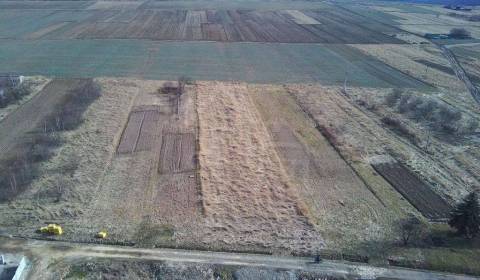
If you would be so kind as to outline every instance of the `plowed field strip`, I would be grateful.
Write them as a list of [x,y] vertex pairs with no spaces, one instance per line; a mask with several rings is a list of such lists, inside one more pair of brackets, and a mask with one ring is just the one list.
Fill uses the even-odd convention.
[[175,173],[189,171],[196,169],[195,158],[195,148],[196,144],[194,135],[190,133],[180,134],[169,133],[163,136],[160,157],[160,162],[159,173]]
[[160,119],[160,115],[158,111],[149,110],[151,111],[145,111],[144,119],[143,120],[139,134],[136,146],[135,147],[135,151],[141,151],[150,150],[153,148],[154,142],[156,138],[157,132],[157,124]]
[[143,111],[137,111],[131,113],[126,127],[124,130],[120,143],[117,149],[117,153],[131,153],[134,151],[137,139],[137,136],[139,133],[142,121],[143,121],[144,115]]
[[399,163],[383,163],[372,165],[375,169],[380,174],[417,209],[427,218],[435,220],[448,218],[452,207],[447,203],[427,185],[405,167]]
[[132,153],[138,151],[142,151],[151,150],[157,134],[157,124],[160,119],[160,113],[156,107],[151,106],[145,107],[134,108],[131,113],[126,127],[123,133],[121,141],[117,149],[117,153],[121,154],[124,153]]

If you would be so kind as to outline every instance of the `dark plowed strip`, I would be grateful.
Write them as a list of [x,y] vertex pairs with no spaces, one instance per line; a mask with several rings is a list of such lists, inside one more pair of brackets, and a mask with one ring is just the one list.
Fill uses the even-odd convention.
[[451,206],[437,194],[425,183],[400,163],[382,163],[380,164],[373,164],[374,169],[379,173],[401,194],[419,211],[427,218],[434,220],[440,220],[448,218],[451,210]]
[[163,174],[164,173],[175,173],[189,171],[196,169],[195,150],[195,138],[194,134],[190,133],[185,133],[183,134],[166,134],[163,136],[161,149],[160,160],[159,172]]
[[157,134],[158,122],[160,119],[160,112],[151,110],[149,111],[145,111],[145,117],[141,129],[135,150],[136,151],[143,151],[150,150],[153,148]]
[[132,153],[135,149],[137,138],[139,134],[142,121],[145,113],[142,111],[135,111],[130,113],[127,125],[124,130],[120,143],[117,149],[117,153],[121,154],[124,153]]

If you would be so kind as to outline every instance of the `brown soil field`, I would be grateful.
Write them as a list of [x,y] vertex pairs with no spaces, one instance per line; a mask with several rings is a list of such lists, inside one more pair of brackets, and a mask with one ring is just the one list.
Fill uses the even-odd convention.
[[147,110],[143,111],[144,115],[140,130],[138,136],[135,148],[135,151],[147,151],[151,150],[154,146],[155,140],[157,133],[157,123],[160,119],[160,115],[159,111],[155,110]]
[[108,8],[110,4],[106,4],[104,9],[92,11],[88,18],[69,25],[58,32],[60,22],[27,35],[31,37],[45,36],[45,38],[71,38],[82,39],[91,38],[95,39],[104,38],[167,40],[195,40],[241,42],[242,41],[257,42],[324,43],[360,43],[367,44],[388,43],[397,44],[405,42],[385,34],[397,31],[349,12],[331,8],[319,11],[306,11],[292,10],[280,11],[248,10],[173,10],[151,9],[138,9],[127,11],[116,9],[112,4],[112,10]]
[[196,169],[196,155],[195,148],[196,146],[195,135],[191,133],[171,133],[163,135],[160,157],[160,173],[175,173],[188,171],[192,171]]
[[32,40],[39,39],[47,34],[55,31],[62,28],[70,23],[71,22],[58,22],[60,23],[55,23],[50,25],[46,27],[36,31],[32,33],[29,33],[26,37],[26,39]]
[[134,108],[130,115],[119,145],[117,148],[117,153],[131,153],[139,151],[151,150],[155,139],[157,127],[155,123],[159,121],[160,115],[158,109],[142,110],[136,109]]
[[203,82],[198,84],[198,110],[200,126],[200,146],[199,157],[202,194],[207,226],[212,232],[206,236],[207,242],[232,246],[266,247],[280,249],[284,252],[297,250],[311,252],[323,246],[324,242],[308,221],[298,195],[298,188],[290,182],[275,150],[275,145],[251,99],[246,84],[233,83]]
[[449,219],[452,207],[448,204],[427,185],[401,164],[397,163],[380,163],[378,164],[372,164],[376,171],[378,172],[393,186],[415,207],[426,217],[432,220],[444,220]]

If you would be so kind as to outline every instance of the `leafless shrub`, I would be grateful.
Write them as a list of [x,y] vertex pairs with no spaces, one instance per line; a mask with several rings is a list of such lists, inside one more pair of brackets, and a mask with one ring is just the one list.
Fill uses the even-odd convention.
[[438,109],[435,115],[433,125],[439,130],[444,132],[448,134],[454,134],[459,131],[460,125],[458,121],[462,119],[462,114],[459,110],[442,105]]
[[470,134],[475,133],[479,126],[479,122],[477,120],[473,119],[468,119],[466,122],[465,126],[462,127],[462,133],[465,134]]
[[165,82],[162,87],[158,89],[158,92],[162,94],[167,94],[176,92],[178,87],[172,82]]
[[384,124],[388,126],[394,131],[401,136],[404,137],[413,143],[417,143],[417,136],[409,129],[399,120],[393,117],[387,116],[381,119],[381,120]]
[[399,99],[400,99],[403,93],[404,92],[400,89],[393,89],[391,93],[387,95],[385,99],[385,103],[390,107],[394,107],[397,103]]
[[452,28],[449,33],[450,37],[455,38],[462,39],[469,38],[471,37],[471,33],[464,28]]
[[57,110],[54,110],[45,121],[44,129],[54,131],[72,130],[79,126],[83,121],[82,117],[83,113],[90,104],[100,96],[101,91],[99,86],[91,79],[90,79],[79,87],[71,91],[62,101],[60,106],[57,106]]
[[25,83],[20,84],[14,87],[9,87],[3,90],[3,91],[0,95],[0,108],[3,108],[15,102],[17,102],[24,98],[27,95],[31,93],[31,89],[30,86]]
[[428,99],[418,106],[416,108],[415,112],[413,112],[413,117],[418,121],[427,120],[431,120],[433,116],[435,111],[439,106],[438,102],[435,101],[431,99]]
[[398,230],[400,234],[402,241],[402,246],[406,246],[412,243],[418,242],[423,239],[426,232],[426,226],[419,219],[414,216],[409,217],[402,220],[398,223]]
[[409,107],[408,108],[408,103],[411,97],[411,94],[404,94],[406,95],[402,95],[399,101],[398,107],[397,108],[399,112],[400,113],[404,113],[408,111]]
[[[423,121],[434,130],[445,133],[450,135],[462,133],[463,134],[474,133],[478,126],[478,122],[471,120],[464,120],[462,112],[446,104],[441,103],[428,97],[420,96],[414,96],[410,94],[406,94],[400,95],[391,93],[386,104],[396,104],[397,111],[402,114],[405,114],[417,121]],[[391,123],[390,125],[397,127],[396,123]],[[465,121],[468,124],[464,125]]]
[[419,107],[424,103],[424,99],[420,97],[414,96],[412,96],[408,101],[406,105],[407,111],[411,113],[409,114],[414,114]]

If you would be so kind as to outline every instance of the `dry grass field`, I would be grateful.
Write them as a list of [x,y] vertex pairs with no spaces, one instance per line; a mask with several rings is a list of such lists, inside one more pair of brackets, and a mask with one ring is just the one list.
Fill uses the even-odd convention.
[[198,87],[198,110],[200,126],[200,146],[199,157],[202,194],[207,226],[214,231],[208,237],[214,242],[282,248],[289,250],[313,251],[323,245],[323,241],[308,221],[302,204],[298,197],[298,188],[290,182],[275,150],[273,142],[249,94],[246,84],[200,83]]
[[388,234],[389,229],[396,219],[404,215],[405,211],[387,207],[375,190],[370,189],[356,173],[322,134],[316,128],[315,122],[309,116],[298,104],[288,89],[282,86],[268,85],[249,85],[249,90],[258,109],[273,139],[276,150],[289,175],[297,186],[301,198],[308,210],[308,214],[318,231],[321,232],[330,248],[348,248],[360,242],[366,242]]
[[[41,163],[38,168],[39,174],[22,194],[0,204],[2,231],[21,236],[40,237],[36,230],[45,223],[55,222],[63,225],[66,233],[57,239],[90,242],[98,242],[93,235],[104,228],[110,233],[107,242],[147,247],[162,246],[205,249],[310,254],[322,249],[367,254],[377,252],[374,245],[397,240],[396,223],[411,213],[424,220],[444,218],[445,212],[429,206],[435,199],[447,208],[479,183],[477,144],[466,136],[453,142],[438,136],[428,138],[425,126],[385,105],[385,99],[392,89],[348,88],[344,95],[338,87],[328,87],[317,84],[298,84],[278,85],[199,81],[186,86],[183,94],[165,93],[161,90],[166,82],[134,79],[99,78],[94,80],[101,90],[101,95],[83,113],[83,122],[73,130],[60,132],[61,144],[54,151],[54,155]],[[61,96],[65,86],[78,84],[82,80],[54,80],[42,90],[54,96]],[[381,121],[386,116],[395,116],[416,137],[414,141]],[[406,166],[414,189],[398,180]],[[444,103],[446,90],[441,94],[429,93],[429,97]],[[478,118],[478,112],[463,106],[462,114]],[[30,100],[13,113],[20,114],[30,104]],[[392,168],[378,165],[386,158]],[[24,137],[25,132],[17,131],[15,137]],[[426,93],[407,91],[422,96]],[[0,121],[0,128],[9,123]]]
[[[480,250],[460,247],[445,223],[454,204],[480,185],[480,108],[437,45],[445,44],[454,54],[474,84],[480,85],[479,23],[466,19],[480,10],[453,12],[439,6],[378,2],[255,1],[46,1],[0,1],[0,72],[24,74],[32,93],[0,110],[0,234],[81,242],[103,242],[119,245],[311,255],[321,252],[330,257],[366,261],[365,255],[382,265],[403,254],[428,266],[460,271],[453,264],[471,267]],[[418,218],[432,234],[419,248],[399,248],[401,220],[412,215]],[[448,33],[453,27],[466,27],[473,39],[426,40],[424,33]],[[64,235],[46,237],[37,230],[49,222],[63,225]],[[434,244],[438,231],[446,241],[443,248]],[[109,232],[106,241],[94,237],[103,228]],[[137,271],[126,270],[127,277],[137,278]],[[454,258],[452,265],[441,262],[445,256]],[[63,267],[58,277],[67,276],[69,267]],[[152,267],[139,265],[141,273]]]
[[416,78],[434,86],[459,91],[466,91],[465,86],[455,75],[449,64],[448,60],[443,57],[440,50],[433,45],[429,44],[413,45],[394,45],[387,44],[383,45],[353,45],[353,46],[393,67]]
[[[295,95],[299,97],[300,102],[310,113],[320,126],[325,128],[337,144],[341,153],[345,155],[346,159],[355,163],[367,163],[378,155],[389,155],[407,165],[427,181],[431,183],[431,187],[448,201],[453,201],[462,197],[468,191],[477,184],[476,166],[475,162],[478,155],[474,150],[477,142],[464,139],[458,142],[451,142],[441,138],[429,137],[430,132],[424,126],[400,114],[384,105],[384,98],[389,92],[384,90],[361,88],[350,88],[347,96],[341,93],[339,88],[333,88],[313,86],[289,86]],[[392,115],[398,118],[417,137],[414,141],[407,135],[400,135],[380,121],[383,117]],[[469,112],[478,119],[478,108]],[[441,101],[443,96],[440,94],[431,96]],[[428,142],[428,149],[424,147]]]

